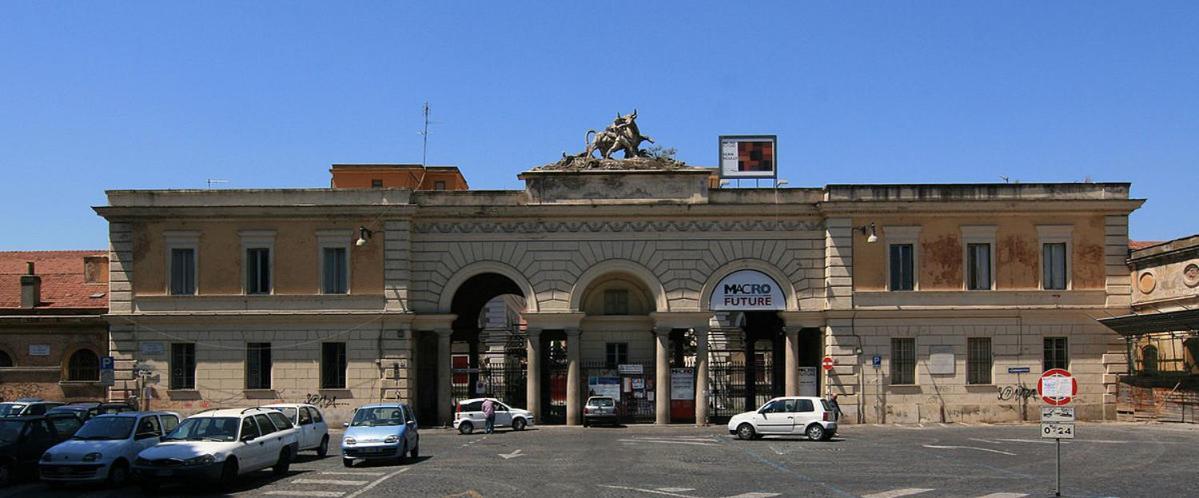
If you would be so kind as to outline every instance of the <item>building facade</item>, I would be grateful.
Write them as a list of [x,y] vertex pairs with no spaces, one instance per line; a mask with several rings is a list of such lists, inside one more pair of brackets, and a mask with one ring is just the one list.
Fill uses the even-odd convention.
[[[108,204],[95,210],[109,222],[111,246],[110,348],[117,361],[116,399],[136,393],[136,373],[148,380],[154,405],[183,411],[281,400],[321,402],[336,420],[359,404],[382,399],[403,399],[417,406],[422,423],[446,423],[455,399],[491,394],[528,408],[543,422],[579,424],[583,400],[591,393],[618,396],[622,414],[634,422],[715,422],[782,394],[837,394],[848,423],[1012,421],[1036,417],[1032,391],[1043,368],[1068,367],[1081,381],[1077,405],[1081,419],[1114,419],[1116,385],[1110,369],[1123,367],[1123,342],[1094,318],[1128,313],[1127,219],[1142,201],[1128,198],[1128,184],[832,185],[821,188],[722,189],[710,169],[681,167],[655,170],[530,170],[521,174],[524,190],[497,191],[409,188],[109,191]],[[826,355],[835,361],[827,373],[819,367]]]
[[1128,260],[1132,282],[1132,312],[1126,315],[1105,317],[1099,321],[1121,335],[1125,343],[1124,356],[1126,367],[1116,372],[1119,376],[1117,410],[1120,419],[1199,423],[1199,310],[1195,309],[1199,302],[1199,234],[1171,241],[1148,245],[1132,250]]
[[107,322],[103,316],[107,309],[108,277],[107,252],[99,251],[40,251],[0,252],[0,399],[7,401],[22,398],[37,398],[60,401],[101,400],[107,391],[100,383],[99,361],[108,351]]

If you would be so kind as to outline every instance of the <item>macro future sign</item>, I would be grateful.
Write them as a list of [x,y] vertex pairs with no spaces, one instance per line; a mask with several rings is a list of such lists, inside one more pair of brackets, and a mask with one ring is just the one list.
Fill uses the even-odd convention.
[[716,311],[777,310],[786,310],[785,297],[779,285],[774,279],[763,273],[753,270],[741,270],[732,273],[720,280],[713,290],[709,303],[709,309]]

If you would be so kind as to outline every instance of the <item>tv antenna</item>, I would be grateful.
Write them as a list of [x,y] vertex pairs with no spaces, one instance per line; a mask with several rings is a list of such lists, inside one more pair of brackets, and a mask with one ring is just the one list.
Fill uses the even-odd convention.
[[423,120],[424,124],[421,133],[423,141],[422,146],[422,161],[421,163],[422,167],[426,166],[427,156],[427,145],[430,108],[428,101],[425,101],[423,108]]
[[220,184],[229,183],[230,181],[226,179],[219,179],[211,178],[207,180],[207,187],[210,191],[214,184]]

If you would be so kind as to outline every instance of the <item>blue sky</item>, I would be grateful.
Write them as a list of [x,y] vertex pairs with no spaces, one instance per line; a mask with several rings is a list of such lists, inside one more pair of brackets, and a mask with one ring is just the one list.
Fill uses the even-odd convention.
[[2,250],[105,247],[106,225],[89,207],[103,204],[105,188],[203,188],[208,178],[229,179],[231,188],[326,187],[331,162],[420,162],[421,103],[433,106],[428,163],[460,165],[474,189],[519,188],[517,172],[581,149],[584,130],[605,125],[617,113],[639,109],[641,129],[694,165],[714,165],[718,134],[777,133],[781,175],[794,186],[852,183],[1042,181],[1129,181],[1135,196],[1150,199],[1132,218],[1133,239],[1166,239],[1199,232],[1194,212],[1199,146],[1199,2],[883,2],[843,6],[841,2],[725,3],[621,2],[471,3],[329,2],[13,2],[0,4],[0,145]]

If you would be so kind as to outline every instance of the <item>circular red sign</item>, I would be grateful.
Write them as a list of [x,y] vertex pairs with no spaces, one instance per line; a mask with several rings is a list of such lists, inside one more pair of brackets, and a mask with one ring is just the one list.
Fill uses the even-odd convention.
[[[1062,369],[1051,369],[1044,372],[1038,380],[1037,389],[1040,396],[1045,403],[1055,406],[1062,406],[1071,402],[1073,396],[1077,395],[1078,384],[1076,380],[1069,371]],[[1051,385],[1061,382],[1069,382],[1069,394],[1065,394],[1060,387],[1054,392],[1046,393],[1046,382],[1048,378]]]
[[832,357],[825,356],[822,361],[822,367],[826,370],[832,370],[834,366],[834,361]]

